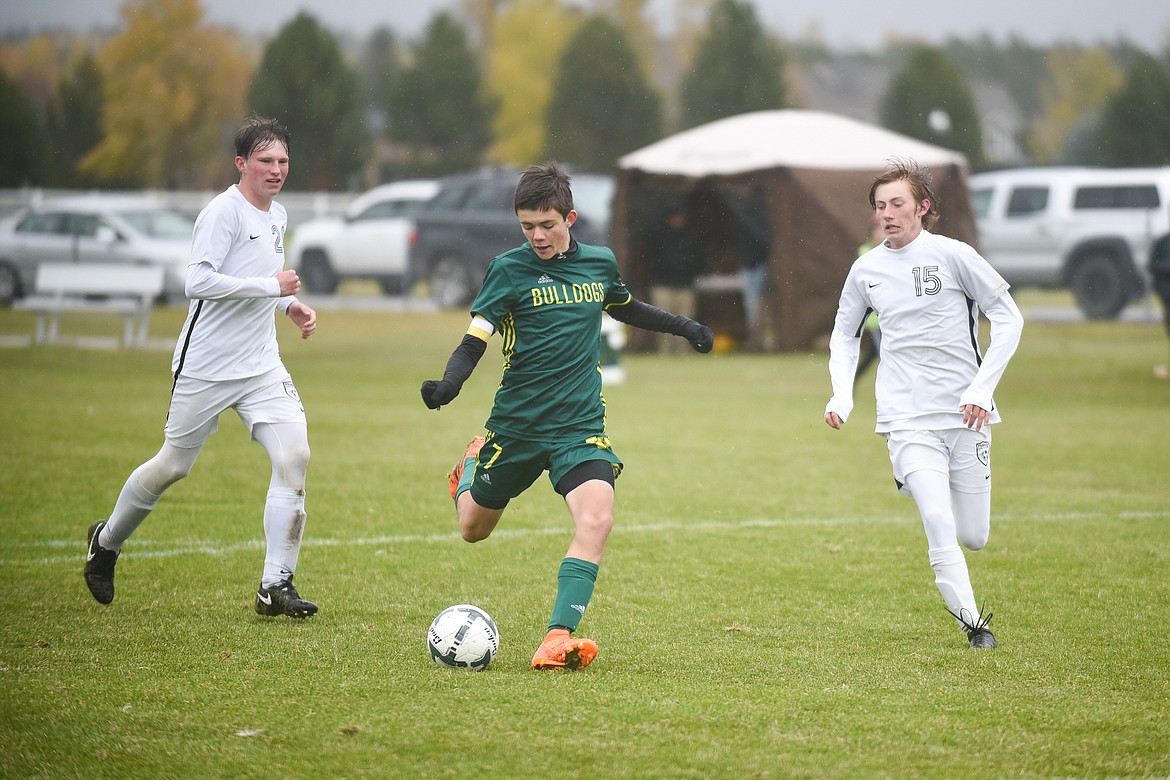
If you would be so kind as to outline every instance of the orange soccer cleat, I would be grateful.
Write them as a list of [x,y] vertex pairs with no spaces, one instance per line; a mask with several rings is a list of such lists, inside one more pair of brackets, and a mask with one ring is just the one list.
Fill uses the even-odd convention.
[[476,458],[486,440],[484,436],[475,436],[467,446],[465,452],[452,470],[448,473],[449,485],[449,490],[452,500],[456,499],[458,486],[466,465],[467,460]]
[[588,638],[573,638],[567,629],[551,629],[532,659],[532,668],[536,670],[558,669],[579,670],[589,665],[598,654],[598,645]]

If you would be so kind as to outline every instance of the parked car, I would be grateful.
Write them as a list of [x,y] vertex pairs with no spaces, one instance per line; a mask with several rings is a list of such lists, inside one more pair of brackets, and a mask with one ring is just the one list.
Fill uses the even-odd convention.
[[1149,286],[1147,266],[1154,240],[1170,230],[1170,167],[1109,169],[1052,167],[1016,169],[978,174],[969,178],[980,250],[984,257],[1013,285],[1070,288],[1081,311],[1091,319],[1115,318],[1126,305],[1142,296]]
[[438,182],[431,180],[405,180],[375,187],[352,201],[341,216],[314,219],[294,227],[289,244],[289,267],[297,269],[307,290],[319,293],[334,293],[341,281],[348,279],[371,279],[377,281],[387,294],[398,294],[407,288],[408,253],[413,227],[410,216],[438,192]]
[[[448,308],[469,304],[480,288],[486,267],[495,256],[523,243],[524,239],[515,215],[514,200],[519,171],[504,169],[492,169],[473,173],[455,175],[441,179],[438,194],[414,216],[415,238],[410,250],[410,267],[413,280],[426,282],[432,300],[441,307]],[[572,181],[575,207],[579,216],[572,230],[573,237],[584,243],[607,245],[614,184],[611,176],[591,174],[573,174]]]
[[194,223],[194,217],[165,206],[152,196],[95,194],[59,199],[23,209],[0,223],[0,303],[5,304],[33,292],[37,267],[42,263],[114,263],[162,265],[166,270],[163,298],[170,302],[185,300],[184,289]]

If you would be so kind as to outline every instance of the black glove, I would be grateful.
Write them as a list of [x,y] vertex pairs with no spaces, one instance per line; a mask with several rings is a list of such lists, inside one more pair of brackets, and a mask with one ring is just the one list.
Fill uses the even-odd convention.
[[436,410],[452,401],[458,394],[459,388],[449,381],[443,380],[427,380],[422,383],[421,392],[422,398],[427,408]]
[[696,321],[690,320],[684,327],[682,335],[691,345],[696,352],[703,353],[709,353],[713,347],[714,334],[712,329]]

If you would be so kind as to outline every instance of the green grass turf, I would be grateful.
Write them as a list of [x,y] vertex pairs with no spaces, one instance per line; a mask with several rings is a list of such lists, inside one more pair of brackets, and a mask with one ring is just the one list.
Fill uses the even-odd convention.
[[[1170,774],[1170,486],[1170,387],[1150,372],[1168,354],[1165,333],[1155,324],[1031,322],[997,395],[1006,422],[995,431],[992,535],[985,551],[968,555],[977,597],[992,609],[999,650],[970,653],[935,589],[914,504],[894,492],[883,443],[873,433],[872,372],[859,385],[856,413],[843,431],[831,431],[821,420],[828,389],[826,354],[624,356],[628,381],[607,390],[610,435],[628,468],[619,481],[616,526],[582,633],[600,642],[599,660],[580,674],[533,673],[527,664],[544,631],[571,523],[546,480],[513,503],[492,539],[469,546],[456,533],[444,474],[484,422],[500,370],[495,342],[459,400],[439,413],[422,407],[419,380],[437,375],[465,327],[465,315],[320,312],[320,332],[306,344],[282,321],[282,345],[310,418],[309,521],[296,582],[323,609],[309,622],[259,618],[250,608],[263,557],[261,511],[268,480],[268,459],[229,412],[188,478],[174,486],[124,550],[112,606],[93,602],[81,579],[86,527],[109,511],[126,476],[160,445],[170,384],[168,352],[0,347],[0,686],[0,777],[631,777],[1163,777]],[[488,609],[502,630],[502,650],[487,672],[440,670],[424,651],[425,628],[442,608],[462,601]],[[32,333],[30,316],[0,310],[0,337]],[[159,310],[152,328],[161,339],[176,335],[182,311]]]

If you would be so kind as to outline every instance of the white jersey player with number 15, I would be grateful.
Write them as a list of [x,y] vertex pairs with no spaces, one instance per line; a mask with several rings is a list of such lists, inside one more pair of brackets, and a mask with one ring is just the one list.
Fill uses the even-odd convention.
[[[1023,321],[1003,279],[970,245],[928,232],[939,214],[928,170],[912,161],[895,161],[873,182],[869,198],[886,239],[854,262],[844,284],[830,341],[829,370],[833,393],[824,413],[827,424],[840,429],[852,411],[854,378],[863,328],[871,311],[877,313],[883,334],[876,383],[876,432],[886,438],[898,489],[915,499],[924,523],[930,561],[945,605],[966,631],[972,649],[995,647],[996,642],[975,600],[962,545],[976,551],[986,544],[990,528],[990,425],[1001,420],[991,396],[1019,342]],[[985,355],[980,355],[979,332],[980,311],[991,321],[991,337]]]

